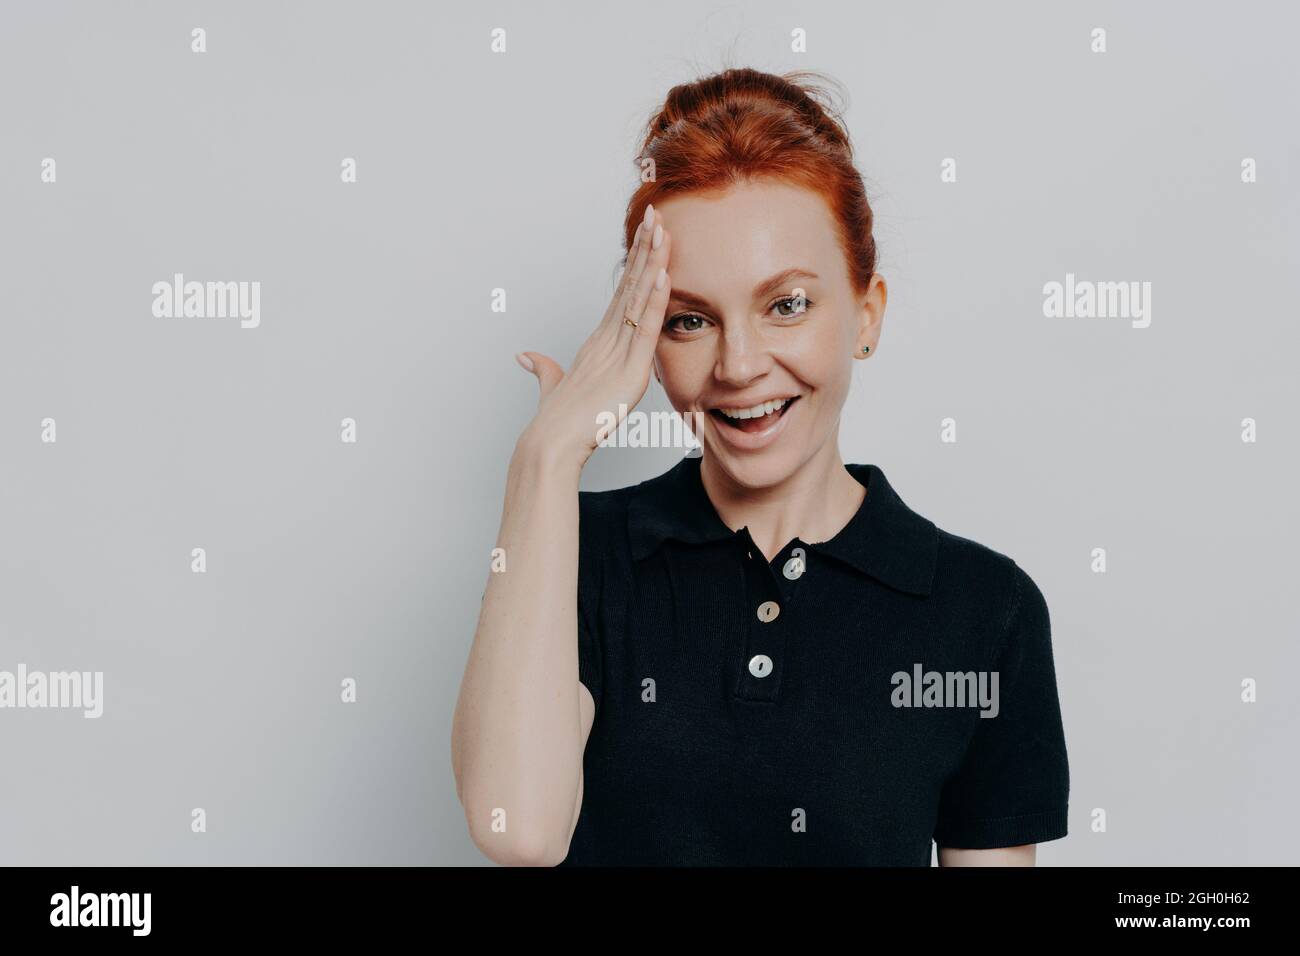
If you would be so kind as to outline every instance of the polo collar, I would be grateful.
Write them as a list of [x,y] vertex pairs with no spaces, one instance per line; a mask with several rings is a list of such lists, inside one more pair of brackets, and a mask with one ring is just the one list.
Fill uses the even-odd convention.
[[[862,504],[849,523],[828,541],[806,544],[811,550],[839,561],[895,589],[922,596],[931,593],[938,551],[938,531],[931,521],[911,510],[894,490],[879,467],[872,464],[846,464],[847,471],[868,490]],[[747,533],[747,527],[734,532],[720,518],[701,482],[699,457],[687,457],[661,476],[642,483],[629,503],[628,526],[633,559],[641,560],[653,553],[664,541],[674,540],[694,546],[731,539]]]

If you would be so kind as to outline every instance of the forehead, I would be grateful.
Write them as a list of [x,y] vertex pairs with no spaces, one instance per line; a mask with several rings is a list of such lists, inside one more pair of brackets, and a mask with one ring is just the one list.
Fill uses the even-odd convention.
[[825,200],[814,191],[784,183],[760,180],[733,185],[724,192],[704,194],[694,193],[671,196],[658,205],[673,240],[669,266],[674,286],[702,294],[740,291],[747,295],[755,283],[791,267],[807,267],[825,279],[847,278],[847,268],[837,242],[835,222]]

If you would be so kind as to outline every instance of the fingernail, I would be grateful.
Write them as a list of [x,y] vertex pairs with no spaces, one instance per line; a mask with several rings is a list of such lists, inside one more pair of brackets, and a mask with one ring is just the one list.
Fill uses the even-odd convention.
[[663,234],[663,229],[662,225],[656,225],[653,235],[652,244],[652,249],[656,249],[661,245]]
[[522,353],[518,353],[515,357],[517,361],[526,371],[533,372],[535,367],[532,360]]
[[662,289],[666,282],[667,274],[665,268],[661,267],[654,283],[656,289]]
[[654,209],[653,204],[648,204],[646,208],[643,220],[644,223],[647,228],[654,222]]

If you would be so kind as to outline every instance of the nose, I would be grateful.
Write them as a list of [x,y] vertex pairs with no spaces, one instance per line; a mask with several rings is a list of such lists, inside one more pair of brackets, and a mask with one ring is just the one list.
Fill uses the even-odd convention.
[[729,323],[724,328],[724,334],[719,337],[719,352],[715,365],[714,375],[717,380],[738,388],[744,387],[768,372],[772,366],[772,360],[760,335],[743,323]]

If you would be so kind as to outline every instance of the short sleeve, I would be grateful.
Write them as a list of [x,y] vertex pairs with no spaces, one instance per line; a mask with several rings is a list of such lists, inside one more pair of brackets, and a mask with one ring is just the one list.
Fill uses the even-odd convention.
[[596,536],[598,523],[586,506],[585,493],[580,493],[578,592],[577,600],[579,681],[587,687],[595,701],[596,713],[600,712],[602,691],[603,657],[600,637],[599,616],[603,559],[602,550]]
[[1069,777],[1067,755],[1054,666],[1048,608],[1039,587],[1019,566],[1013,564],[1014,598],[1000,647],[995,651],[994,670],[998,675],[997,716],[975,718],[977,725],[961,765],[942,791],[934,838],[939,847],[985,849],[1039,843],[1067,836]]

